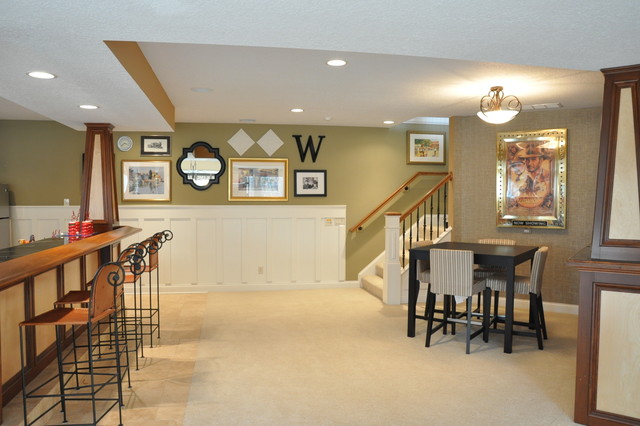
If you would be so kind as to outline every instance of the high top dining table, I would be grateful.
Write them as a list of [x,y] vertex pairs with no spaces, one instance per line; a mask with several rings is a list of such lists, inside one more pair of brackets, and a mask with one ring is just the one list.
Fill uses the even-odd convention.
[[532,261],[538,247],[532,246],[511,246],[488,244],[457,242],[444,242],[410,249],[408,312],[407,336],[415,337],[415,324],[416,318],[426,319],[425,316],[416,315],[416,307],[420,284],[417,278],[417,265],[419,260],[429,261],[429,251],[434,248],[438,249],[469,250],[474,251],[474,263],[478,264],[503,267],[506,271],[507,279],[504,343],[504,353],[511,353],[512,349],[514,298],[514,279],[516,266],[527,261]]

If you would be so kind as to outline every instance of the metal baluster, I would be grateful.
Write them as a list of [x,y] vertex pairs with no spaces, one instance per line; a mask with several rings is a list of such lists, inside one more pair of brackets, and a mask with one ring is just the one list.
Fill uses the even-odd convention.
[[426,212],[427,210],[426,199],[423,203],[423,239],[426,240],[427,240],[426,231]]
[[430,240],[433,241],[433,196],[431,196],[430,199]]
[[420,240],[420,232],[419,234],[420,226],[420,207],[419,204],[417,208],[416,227],[416,242]]
[[447,202],[447,197],[448,183],[445,183],[444,188],[444,200],[445,208],[444,219],[444,223],[445,231],[448,227],[448,223],[447,208],[448,203]]
[[438,234],[440,234],[440,201],[441,197],[440,194],[441,190],[439,189],[438,188],[437,197],[438,197],[437,202],[437,220]]

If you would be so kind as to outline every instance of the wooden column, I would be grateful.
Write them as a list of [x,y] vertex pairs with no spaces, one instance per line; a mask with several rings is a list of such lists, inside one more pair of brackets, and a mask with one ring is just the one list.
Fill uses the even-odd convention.
[[592,245],[573,256],[567,264],[580,270],[579,311],[574,419],[577,423],[593,425],[640,424],[640,370],[637,365],[640,355],[640,219],[640,65],[601,70],[605,78],[600,153]]
[[113,226],[118,224],[119,219],[116,187],[112,129],[113,125],[106,123],[87,123],[85,151],[80,216],[80,220],[93,219],[96,232],[100,232],[113,229]]

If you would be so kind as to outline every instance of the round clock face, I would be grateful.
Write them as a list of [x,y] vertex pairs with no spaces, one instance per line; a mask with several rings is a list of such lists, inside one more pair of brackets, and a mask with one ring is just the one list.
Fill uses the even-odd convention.
[[133,144],[133,142],[131,138],[127,136],[122,136],[118,139],[117,144],[117,146],[119,150],[124,151],[128,151],[132,148]]

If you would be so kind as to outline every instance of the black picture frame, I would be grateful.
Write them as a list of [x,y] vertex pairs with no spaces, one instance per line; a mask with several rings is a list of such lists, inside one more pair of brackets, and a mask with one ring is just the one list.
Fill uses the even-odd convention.
[[171,145],[170,136],[141,136],[141,156],[171,156]]
[[297,197],[327,197],[327,170],[294,170],[294,195]]

